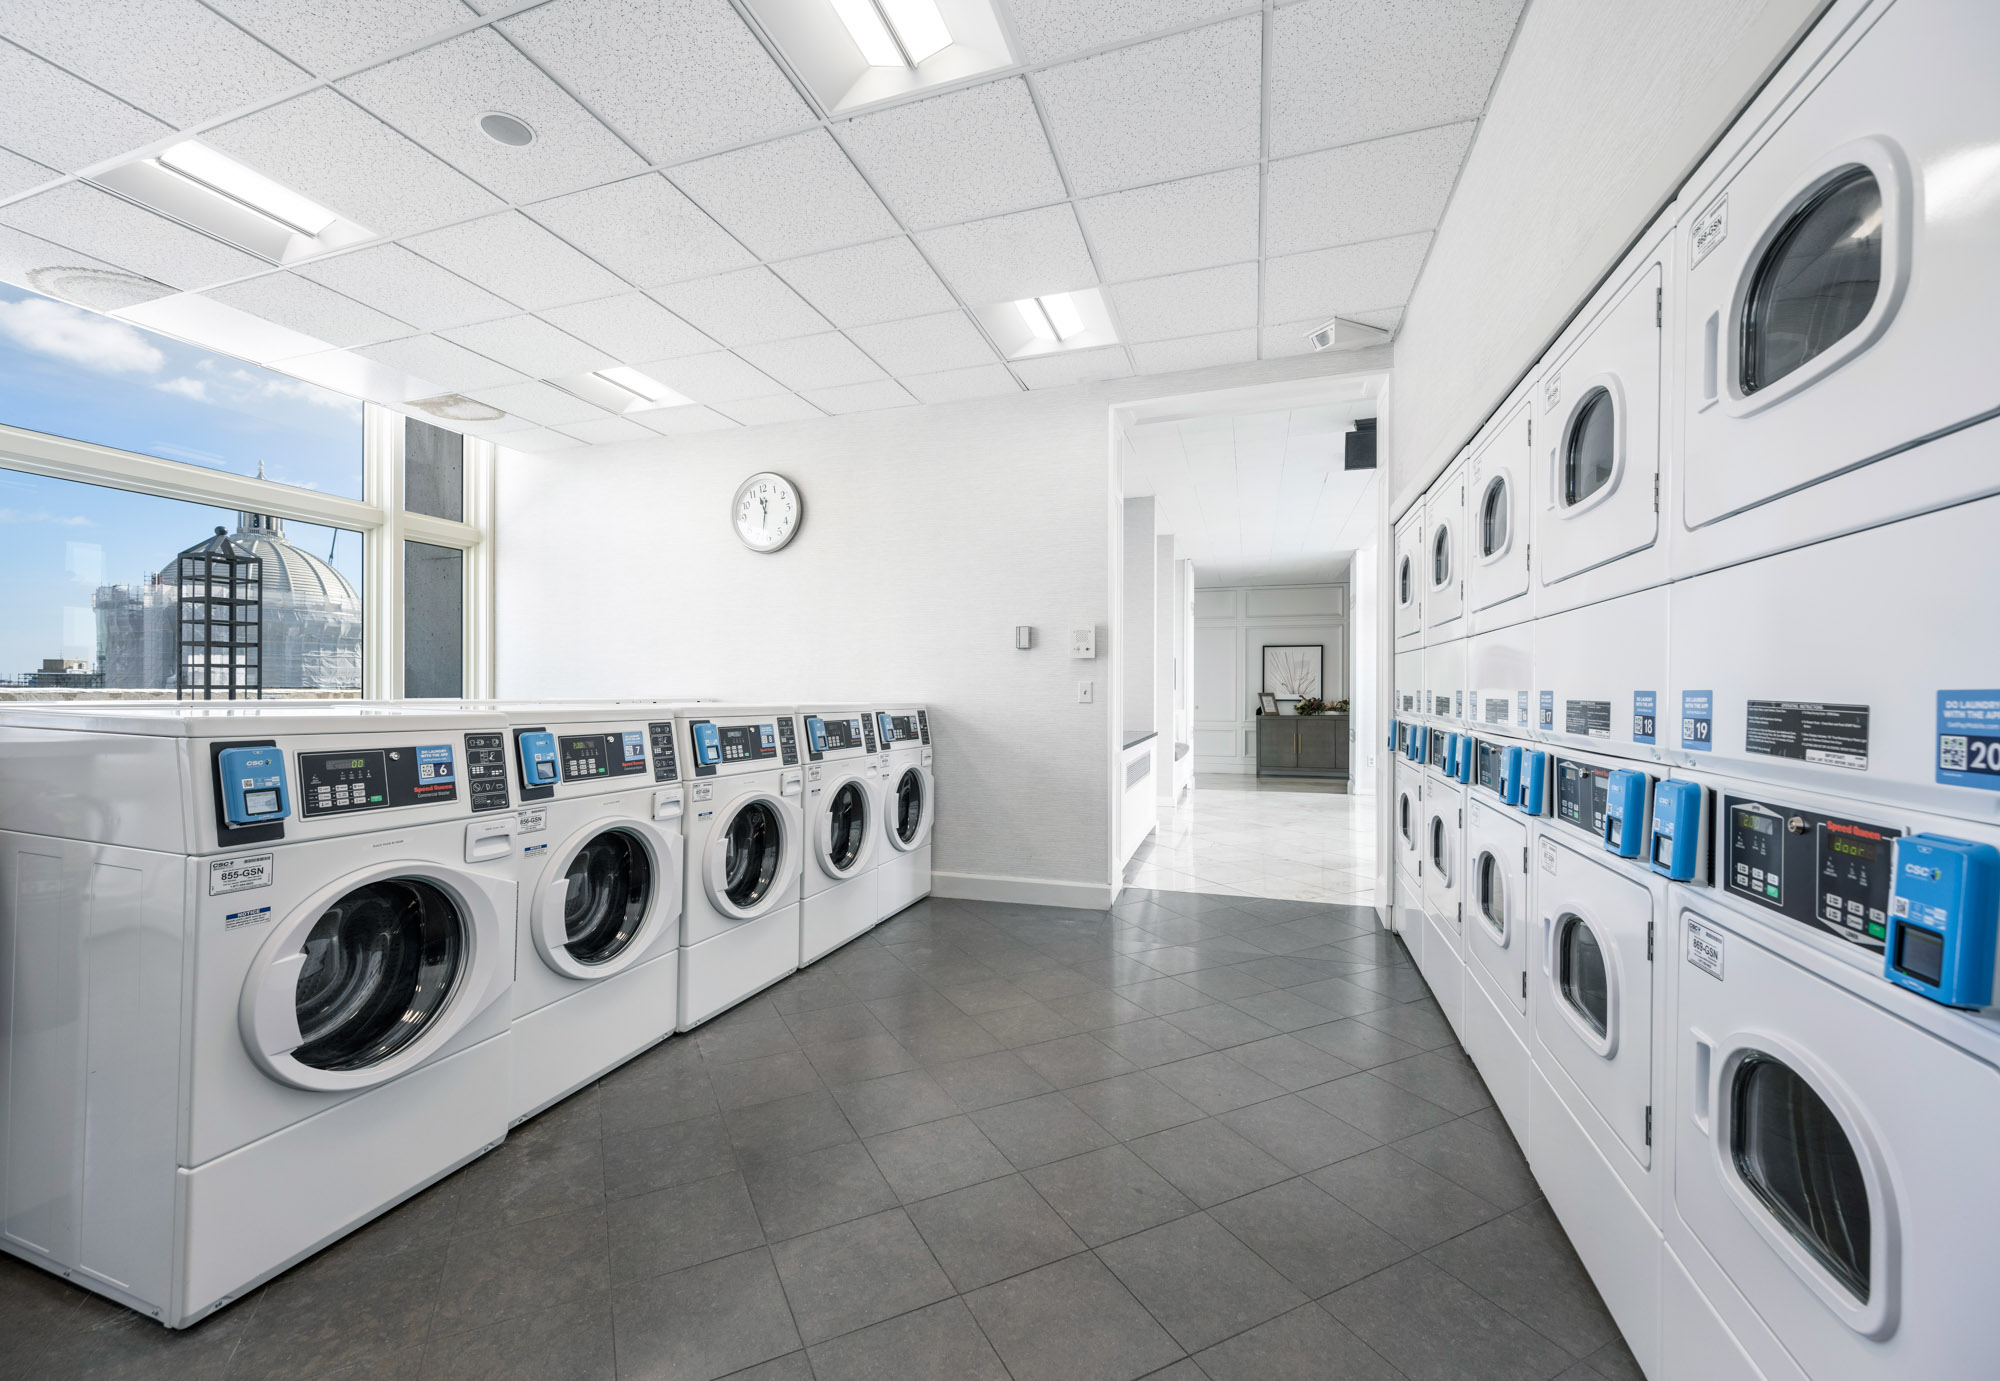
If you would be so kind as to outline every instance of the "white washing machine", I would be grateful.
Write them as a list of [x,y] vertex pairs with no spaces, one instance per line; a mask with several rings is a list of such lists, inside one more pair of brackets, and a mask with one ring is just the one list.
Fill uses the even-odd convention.
[[1676,240],[1671,210],[1650,227],[1534,373],[1536,447],[1533,579],[1537,612],[1544,615],[1655,585],[1667,578],[1667,560],[1659,516],[1663,429],[1663,330],[1672,308],[1669,263]]
[[793,711],[772,707],[704,706],[676,715],[679,741],[686,747],[685,879],[680,960],[679,1027],[687,1031],[795,972],[799,965],[799,902],[804,833],[800,804],[803,774]]
[[1537,1177],[1642,1368],[1657,1357],[1661,1251],[1662,1160],[1656,1146],[1663,1059],[1654,1030],[1665,1007],[1655,949],[1665,925],[1665,882],[1647,864],[1652,776],[1635,765],[1556,749],[1551,761],[1551,813],[1532,830],[1534,918],[1528,1012],[1535,1077],[1531,1086]]
[[1395,927],[1421,968],[1425,928],[1421,861],[1424,835],[1423,768],[1407,754],[1394,763],[1394,849],[1396,858],[1394,908]]
[[[1868,916],[1948,917],[1943,932],[1984,933],[1983,1002],[1990,1003],[2000,831],[1843,798],[1794,792],[1773,797],[1767,784],[1706,776],[1716,804],[1717,887],[1672,886],[1673,935],[1662,956],[1673,972],[1669,1121],[1674,1173],[1667,1228],[1673,1263],[1699,1288],[1667,1291],[1665,1354],[1726,1355],[1733,1344],[1770,1380],[1985,1376],[1993,1370],[1993,1307],[1985,1263],[1992,1253],[1992,1148],[2000,1143],[2000,1021],[1990,1006],[1967,1011],[1938,1004],[1889,980],[1891,970],[1927,983],[1949,970],[1958,942],[1925,952],[1892,929],[1889,966]],[[1951,887],[1926,847],[1944,835],[1986,849],[1972,905],[1931,908]]]
[[1424,641],[1424,601],[1427,585],[1423,540],[1426,499],[1420,495],[1394,526],[1394,561],[1392,580],[1395,601],[1393,627],[1396,652],[1422,648]]
[[931,732],[927,709],[908,706],[876,711],[876,730],[883,756],[881,844],[885,844],[878,870],[883,916],[896,914],[931,893],[931,840],[936,811]]
[[1460,455],[1431,486],[1425,497],[1422,552],[1423,594],[1423,640],[1426,646],[1464,637],[1466,528],[1465,457]]
[[[1464,866],[1463,840],[1464,790],[1458,782],[1441,771],[1429,771],[1424,776],[1421,848],[1421,879],[1426,926],[1421,967],[1434,996],[1455,1030],[1461,1028],[1463,1007],[1462,875]],[[1460,737],[1454,733],[1447,735],[1447,744]]]
[[1422,654],[1422,675],[1429,713],[1434,722],[1449,733],[1470,722],[1467,691],[1466,643],[1461,637],[1424,647]]
[[1686,394],[1675,567],[1681,573],[1705,570],[1997,491],[2000,474],[1992,462],[2000,403],[1988,368],[1987,323],[2000,316],[2000,269],[1992,250],[2000,234],[2000,86],[1991,77],[2000,56],[2000,10],[1982,0],[1838,3],[1738,125],[1744,135],[1725,144],[1690,181],[1682,202],[1687,232],[1686,310],[1680,336]]
[[671,711],[599,704],[507,704],[496,707],[508,718],[507,747],[513,765],[474,810],[517,810],[516,873],[521,889],[514,991],[510,1111],[513,1122],[524,1120],[675,1032],[678,1025],[680,933],[684,879],[680,761]]
[[1483,737],[1474,743],[1474,779],[1466,798],[1463,944],[1466,952],[1465,1013],[1461,1039],[1502,1112],[1525,1147],[1533,1140],[1531,1099],[1532,1059],[1527,1042],[1528,956],[1533,923],[1528,822],[1516,809],[1523,767],[1523,744]]
[[0,1097],[0,1141],[6,1151],[3,1248],[176,1328],[192,1324],[497,1144],[507,1131],[508,1023],[515,923],[511,816],[475,817],[469,765],[503,729],[495,716],[319,703],[167,703],[6,709],[0,718],[0,949],[7,1061]]
[[1535,621],[1525,620],[1468,637],[1464,642],[1465,678],[1468,684],[1467,723],[1474,731],[1527,737],[1531,730],[1535,678],[1534,657]]
[[805,749],[803,823],[806,840],[802,870],[800,965],[809,964],[871,928],[885,917],[879,877],[883,851],[889,848],[883,823],[883,770],[873,711],[853,708],[800,710]]
[[1465,544],[1465,616],[1468,634],[1476,634],[1516,624],[1533,617],[1529,563],[1532,538],[1533,419],[1529,387],[1523,385],[1473,443],[1466,468],[1464,512],[1469,541]]
[[1674,761],[1979,820],[1993,818],[2000,773],[2000,664],[1986,636],[1992,591],[2000,587],[2000,547],[1992,538],[2000,519],[2000,498],[1989,497],[1675,583],[1671,588],[1673,660]]
[[1537,619],[1534,624],[1535,708],[1534,736],[1544,741],[1595,751],[1649,758],[1660,756],[1668,680],[1671,590],[1661,585]]

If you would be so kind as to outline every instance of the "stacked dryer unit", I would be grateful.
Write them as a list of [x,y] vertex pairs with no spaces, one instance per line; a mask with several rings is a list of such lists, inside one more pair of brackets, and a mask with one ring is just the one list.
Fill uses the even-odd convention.
[[[2000,86],[2000,11],[1968,0],[1839,0],[1455,464],[1397,525],[1398,570],[1423,575],[1428,504],[1464,506],[1464,669],[1474,738],[1463,860],[1463,1038],[1645,1373],[1678,1381],[1983,1375],[1992,1372],[1990,1158],[2000,1139],[2000,1012],[1994,1004],[2000,907],[2000,657],[1984,633],[2000,575],[2000,408],[1977,332],[2000,310]],[[1397,610],[1396,649],[1422,648],[1428,690],[1445,623],[1427,636],[1420,580]],[[1437,886],[1396,869],[1397,907],[1432,902]],[[1498,502],[1524,457],[1529,511]],[[1489,496],[1512,530],[1488,535]]]
[[172,702],[7,710],[0,723],[0,991],[8,994],[0,1123],[6,1162],[3,1248],[176,1328],[194,1323],[495,1145],[506,1135],[516,904],[510,814],[474,810],[505,725],[497,716],[412,707]]
[[925,707],[906,706],[876,711],[876,729],[881,751],[882,831],[879,842],[886,847],[877,871],[883,916],[891,916],[931,893],[931,836],[936,810],[930,719]]

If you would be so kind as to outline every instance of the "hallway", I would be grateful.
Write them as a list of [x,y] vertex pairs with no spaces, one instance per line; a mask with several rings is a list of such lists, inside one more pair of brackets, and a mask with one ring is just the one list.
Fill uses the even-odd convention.
[[1375,800],[1332,789],[1338,784],[1311,779],[1260,778],[1248,775],[1204,774],[1180,802],[1161,807],[1158,831],[1140,846],[1126,870],[1125,883],[1132,887],[1366,906],[1375,906]]

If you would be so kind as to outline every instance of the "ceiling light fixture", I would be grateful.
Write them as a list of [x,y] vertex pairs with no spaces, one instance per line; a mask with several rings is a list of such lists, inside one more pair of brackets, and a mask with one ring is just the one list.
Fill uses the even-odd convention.
[[985,325],[994,342],[1008,359],[1115,344],[1119,337],[1100,288],[1082,288],[973,308],[975,314]]
[[196,140],[182,140],[157,155],[137,159],[93,176],[90,180],[110,192],[207,235],[281,265],[373,240],[376,234],[298,192]]
[[479,129],[495,142],[511,147],[523,147],[533,142],[536,137],[535,131],[525,121],[503,112],[490,112],[480,116],[477,122]]
[[935,0],[830,0],[833,9],[868,64],[881,67],[915,67],[950,46],[953,40]]
[[692,400],[636,369],[628,366],[616,366],[596,371],[597,376],[651,404],[661,406],[678,406],[690,404]]
[[302,235],[317,236],[339,219],[337,214],[300,194],[198,142],[190,140],[174,145],[159,155],[157,161],[173,173],[228,198]]
[[1019,301],[1015,304],[1023,321],[1036,339],[1049,343],[1057,343],[1061,338],[1039,297]]

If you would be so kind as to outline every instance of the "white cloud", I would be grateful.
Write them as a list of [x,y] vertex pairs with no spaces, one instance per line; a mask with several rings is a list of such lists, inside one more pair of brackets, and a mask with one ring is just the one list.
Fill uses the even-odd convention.
[[159,370],[165,363],[165,356],[133,327],[47,299],[25,298],[16,302],[0,302],[0,333],[29,350],[105,372],[114,373],[130,372],[149,373]]
[[89,519],[80,515],[59,516],[43,510],[30,511],[0,507],[0,524],[22,524],[47,523],[65,526],[85,527],[94,525]]
[[153,386],[161,391],[180,395],[196,401],[209,402],[206,382],[182,376],[163,381]]
[[360,401],[302,381],[275,378],[264,380],[261,390],[266,396],[298,400],[348,413],[359,414],[361,407]]

